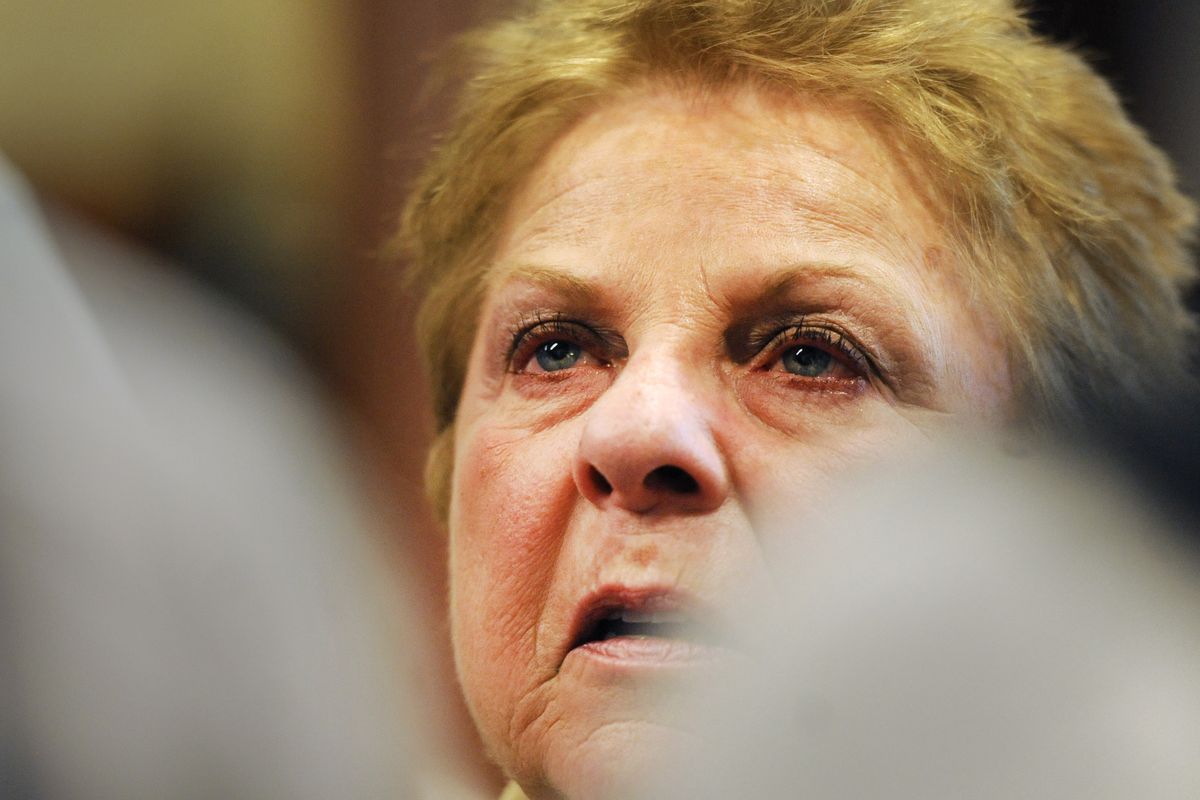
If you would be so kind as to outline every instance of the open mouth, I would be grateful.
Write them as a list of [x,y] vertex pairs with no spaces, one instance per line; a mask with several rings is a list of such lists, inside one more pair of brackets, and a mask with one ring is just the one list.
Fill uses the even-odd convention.
[[684,613],[677,611],[649,611],[626,608],[614,608],[607,611],[582,631],[573,646],[577,647],[593,642],[607,641],[618,637],[648,638],[694,639],[694,626]]
[[718,627],[710,622],[711,615],[704,613],[696,604],[674,592],[612,588],[590,596],[580,605],[569,650],[581,648],[614,652],[613,648],[622,643],[638,647],[641,652],[657,643],[664,646],[677,644],[693,646],[716,645],[721,643]]

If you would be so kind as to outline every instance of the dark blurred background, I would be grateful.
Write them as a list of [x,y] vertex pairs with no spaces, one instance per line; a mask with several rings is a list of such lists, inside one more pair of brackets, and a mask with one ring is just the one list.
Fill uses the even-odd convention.
[[[402,267],[382,254],[406,186],[434,132],[445,99],[422,91],[430,59],[447,37],[479,18],[478,2],[214,0],[200,4],[137,0],[3,0],[0,14],[0,148],[48,202],[67,208],[107,230],[153,252],[260,318],[296,348],[344,411],[379,496],[407,540],[402,549],[426,581],[427,617],[441,620],[444,543],[422,503],[421,472],[430,423],[411,331],[411,306],[398,283]],[[1174,158],[1185,191],[1200,194],[1200,4],[1192,0],[1063,1],[1034,3],[1034,17],[1044,32],[1079,48],[1113,82],[1131,113]],[[450,696],[454,692],[450,657],[445,649],[426,677]],[[459,707],[445,723],[470,739],[465,712]]]

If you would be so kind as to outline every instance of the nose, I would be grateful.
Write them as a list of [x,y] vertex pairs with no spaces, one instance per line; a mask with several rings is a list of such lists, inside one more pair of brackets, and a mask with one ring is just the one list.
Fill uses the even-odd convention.
[[607,391],[590,407],[573,468],[575,482],[582,495],[598,508],[618,508],[637,513],[702,513],[719,508],[730,492],[730,480],[726,462],[713,434],[708,406],[678,369],[654,369],[645,363],[638,369],[631,360]]

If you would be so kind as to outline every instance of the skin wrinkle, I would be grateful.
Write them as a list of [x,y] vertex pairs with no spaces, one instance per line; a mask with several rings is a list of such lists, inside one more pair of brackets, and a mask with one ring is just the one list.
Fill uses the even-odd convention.
[[[780,300],[781,296],[802,296],[804,287],[817,283],[823,291],[829,292],[828,284],[836,280],[861,285],[862,291],[857,295],[850,291],[830,305],[853,308],[854,303],[871,294],[891,295],[885,284],[873,282],[863,266],[848,266],[831,263],[812,263],[779,269],[780,276],[749,299],[735,297],[727,300],[716,297],[707,282],[706,273],[700,261],[699,271],[705,297],[720,309],[735,306],[759,309],[765,304],[782,309],[790,307]],[[561,294],[562,300],[549,303],[557,307],[604,307],[597,298],[601,297],[601,289],[565,273],[566,267],[512,266],[502,265],[497,268],[505,277],[497,281],[496,292],[503,293],[509,283],[528,281],[541,287],[552,296]],[[920,350],[912,343],[913,337],[904,335],[906,345],[901,351],[914,354]],[[891,339],[906,333],[900,329],[892,329]],[[933,334],[927,330],[917,337],[927,341]],[[916,360],[916,355],[909,355],[908,360]]]
[[[810,214],[808,235],[836,237],[839,233],[876,235],[883,215],[877,204],[858,206],[856,197],[839,197],[836,203],[830,202],[827,194],[818,200],[809,192],[795,191],[801,187],[811,189],[815,181],[796,184],[794,175],[783,169],[775,169],[762,176],[741,176],[743,181],[760,183],[758,196],[733,199],[734,211],[751,219],[758,228],[777,228],[780,235],[792,235],[796,233],[790,221],[780,218],[777,207],[778,195],[784,194],[796,215]],[[585,184],[564,192],[558,199],[539,208],[507,234],[507,246],[512,247],[517,241],[527,248],[577,243],[592,234],[598,224],[613,213],[620,200],[619,194],[610,190],[607,185],[636,176],[644,180],[646,165],[638,163],[621,172],[608,175],[600,186]],[[582,195],[572,200],[577,206],[564,216],[555,217],[553,213],[572,194]],[[711,184],[706,190],[720,195],[725,185],[721,176],[714,175],[707,179]],[[857,175],[830,159],[824,166]],[[651,187],[646,190],[663,192],[663,201],[670,198],[669,187]],[[671,160],[682,167],[687,163],[683,156],[676,156]],[[891,244],[898,252],[902,250],[904,241]],[[704,173],[692,176],[699,181],[705,181]],[[793,191],[784,193],[780,184],[789,186]],[[880,187],[879,192],[890,193],[887,187]]]
[[[730,109],[726,92],[690,92],[685,95],[687,104],[677,108],[680,119],[648,125],[650,135],[663,136],[676,126],[696,127],[716,104],[746,124],[698,134],[701,143],[728,148],[730,141],[765,154],[757,165],[762,174],[749,178],[759,181],[764,191],[782,183],[795,189],[808,186],[811,178],[796,179],[795,173],[770,162],[776,155],[780,164],[786,163],[786,151],[798,138],[786,125],[784,115],[777,113],[795,98],[785,92],[740,92],[744,105]],[[560,209],[569,194],[586,191],[573,212],[584,219],[579,227],[584,231],[591,229],[585,216],[590,209],[595,220],[611,215],[613,205],[619,202],[620,194],[607,191],[585,178],[562,170],[548,197],[532,207],[515,229],[506,224],[502,243],[519,237],[534,241],[543,233],[561,237],[575,228],[572,215],[553,217],[540,227],[535,223],[548,206]],[[878,175],[889,173],[897,162],[902,164],[901,170],[908,170],[908,163],[887,144],[883,153],[866,153],[852,142],[877,138],[873,131],[856,117],[851,122],[858,136],[842,137],[842,148],[829,147],[808,138],[804,145],[822,159],[822,166],[851,175],[873,186],[882,198],[896,202],[900,195],[892,185],[878,185]],[[559,165],[551,157],[540,165],[519,192],[514,205],[521,205],[528,187],[550,179]],[[677,101],[681,94],[652,81],[639,89],[654,98]],[[721,193],[725,177],[718,171],[693,172],[698,180],[710,179],[714,191]],[[768,119],[776,122],[787,134],[778,141],[760,135]],[[613,113],[611,104],[608,115],[625,124],[643,122],[625,110]],[[564,139],[594,123],[595,114],[585,116],[565,133]],[[828,101],[808,96],[805,100],[817,110],[836,106]],[[853,232],[870,233],[873,229],[872,213],[864,213],[862,228]],[[627,164],[630,174],[645,175],[647,163],[635,162]],[[836,225],[845,209],[846,197],[837,197],[838,214],[830,215]],[[686,165],[684,154],[672,152],[667,157]],[[657,187],[664,199],[672,197],[669,187]],[[868,116],[864,109],[856,105],[847,107],[854,113]],[[869,171],[856,167],[861,163],[877,167]],[[612,148],[618,151],[626,142],[619,139]],[[818,206],[806,209],[820,213],[823,209]],[[521,234],[522,229],[530,226],[534,228]],[[637,89],[626,96],[637,96]],[[770,222],[771,214],[761,221]]]
[[[502,631],[510,622],[516,630],[513,636],[517,638],[531,637],[535,653],[537,646],[537,626],[530,621],[522,618],[516,613],[517,605],[501,604],[490,623]],[[494,441],[487,445],[496,463],[503,465],[511,461],[512,457],[510,449],[514,442],[498,442]],[[500,565],[499,573],[518,586],[522,579],[528,579],[524,568],[528,565],[519,562],[511,565]],[[544,544],[546,550],[557,549],[559,542],[548,539]],[[534,564],[552,562],[554,558],[549,557],[535,560]],[[486,480],[487,475],[481,475],[479,479]],[[506,592],[505,596],[512,596],[514,592]]]
[[[855,203],[848,206],[844,195],[838,195],[839,214],[829,214],[831,203],[810,203],[806,205],[796,200],[798,207],[817,212],[817,224],[827,224],[830,234],[849,233],[859,235],[876,234],[880,229],[879,202],[867,204],[866,209]],[[915,254],[904,251],[908,242],[896,241],[885,245],[885,256],[897,259],[914,258]],[[613,194],[603,187],[598,191],[592,189],[578,205],[584,209],[595,209],[594,196],[611,200]],[[589,219],[581,213],[579,217],[581,226],[590,230],[602,221],[606,209]],[[884,196],[897,200],[898,194],[888,185],[880,186],[877,181],[870,184]],[[514,236],[527,247],[537,247],[537,236],[526,239],[519,236],[522,226],[518,226]],[[562,218],[559,229],[569,229],[573,227],[573,216],[569,214]],[[830,160],[833,169],[846,171],[855,175],[866,175],[856,170],[847,168]],[[857,222],[849,221],[848,207],[859,210],[862,218]],[[542,204],[530,215],[529,219],[536,219],[539,213],[544,212],[548,205]],[[768,171],[770,175],[778,176],[787,174],[782,168]],[[779,219],[778,214],[766,214],[763,223],[768,219]],[[706,296],[712,294],[711,287],[705,287]],[[583,190],[587,184],[576,185],[576,190]],[[555,196],[560,202],[566,198],[560,194]],[[701,282],[707,281],[702,269]],[[785,229],[784,233],[796,233]],[[825,237],[812,237],[819,240]],[[764,185],[771,182],[764,180]]]
[[[596,112],[552,148],[509,212],[502,244],[494,254],[459,411],[450,515],[452,549],[473,552],[479,560],[453,558],[454,634],[464,692],[491,752],[527,788],[586,799],[590,784],[582,776],[619,779],[611,770],[643,764],[657,746],[641,736],[670,737],[670,728],[644,702],[645,679],[608,675],[570,647],[571,620],[581,599],[609,585],[669,585],[727,614],[741,598],[772,584],[763,544],[751,521],[766,508],[816,498],[845,468],[917,446],[942,410],[986,409],[1004,398],[971,392],[983,383],[958,379],[991,370],[992,354],[977,327],[946,312],[964,304],[954,284],[932,275],[928,248],[943,244],[937,223],[904,186],[884,144],[848,110],[796,101],[760,119],[754,114],[767,100],[735,94],[699,108],[658,93]],[[845,331],[897,378],[895,395],[880,384],[839,373],[838,383],[822,384],[784,371],[775,350],[733,359],[727,338],[737,324],[759,325],[786,313]],[[587,352],[575,365],[549,375],[506,364],[513,329],[540,313],[609,329],[622,341],[620,355]],[[668,492],[639,507],[626,504],[653,465],[675,465],[698,477],[694,508]],[[611,495],[587,495],[575,481],[588,464],[618,484]],[[826,151],[857,158],[858,171],[835,164]],[[600,729],[620,730],[629,737],[596,736]],[[617,719],[646,722],[611,729]],[[772,140],[777,122],[789,133]]]
[[[868,298],[885,297],[888,304],[904,303],[886,284],[874,281],[863,264],[810,263],[801,265],[782,267],[764,288],[756,290],[752,297],[739,303],[750,309],[774,308],[786,310],[801,302],[793,298],[804,298],[815,290],[808,288],[815,284],[818,292],[833,293],[833,301],[821,304],[842,309],[852,317],[863,317],[867,320],[887,319],[887,315],[877,313],[855,314],[855,304],[867,304]],[[892,363],[883,365],[893,372],[901,372],[901,361],[916,362],[917,366],[908,369],[929,372],[920,363],[922,349],[915,342],[928,340],[930,333],[919,328],[911,334],[903,324],[886,327],[886,339],[899,340],[902,346],[892,348]],[[839,292],[838,286],[843,284],[861,287],[856,293],[851,287]],[[910,310],[903,318],[907,322],[917,316]],[[890,351],[877,350],[877,357]]]
[[[510,726],[508,742],[519,743],[525,742],[532,738],[527,735],[535,724],[541,727],[540,733],[534,740],[539,740],[552,736],[555,729],[562,721],[561,715],[553,716],[546,720],[545,714],[549,709],[549,700],[542,700],[541,695],[550,693],[546,689],[551,679],[549,677],[536,694],[538,699],[543,701],[541,707],[535,715],[528,712],[521,713],[522,709],[519,707]],[[519,751],[516,756],[524,756]]]
[[506,284],[524,282],[561,296],[564,301],[577,305],[600,305],[602,295],[590,283],[567,272],[565,266],[553,267],[546,267],[535,264],[502,262],[489,268],[488,283],[488,291],[493,294],[504,288]]

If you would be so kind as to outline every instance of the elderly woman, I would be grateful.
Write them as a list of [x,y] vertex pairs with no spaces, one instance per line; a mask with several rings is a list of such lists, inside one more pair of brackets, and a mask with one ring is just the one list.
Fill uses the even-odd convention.
[[820,509],[830,483],[849,465],[913,448],[939,428],[959,422],[1030,426],[1060,424],[1087,406],[1139,397],[1186,374],[1188,324],[1178,286],[1192,275],[1185,247],[1193,216],[1162,155],[1127,120],[1109,89],[1077,56],[1040,40],[1008,0],[544,0],[519,17],[466,36],[461,51],[474,63],[452,124],[409,200],[400,234],[424,300],[419,329],[434,388],[438,433],[428,466],[429,488],[449,528],[453,643],[463,692],[490,754],[531,798],[620,796],[626,779],[685,736],[644,704],[664,685],[733,663],[729,621],[752,590],[771,582],[756,524],[765,508]]

